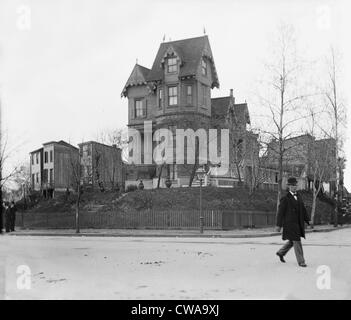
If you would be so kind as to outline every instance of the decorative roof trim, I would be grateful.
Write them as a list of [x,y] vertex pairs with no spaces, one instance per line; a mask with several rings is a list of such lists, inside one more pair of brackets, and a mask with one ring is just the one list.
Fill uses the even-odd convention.
[[[211,71],[212,69],[212,77],[213,81],[211,85],[212,90],[215,87],[219,89],[220,85],[218,80],[218,76],[214,61],[213,57],[207,49],[207,47],[206,46],[203,50],[202,55],[201,54],[202,59],[205,58],[206,58],[211,62],[212,66]],[[201,64],[201,61],[200,62]]]
[[121,98],[126,97],[128,88],[131,87],[145,85],[147,85],[147,82],[146,81],[142,82],[143,81],[137,81],[139,82],[131,83],[127,84],[124,88],[121,94]]
[[166,59],[170,57],[170,56],[173,57],[177,58],[178,61],[181,67],[182,63],[182,60],[180,56],[177,52],[173,47],[171,44],[167,49],[161,60],[161,62],[160,67],[162,68],[164,64]]
[[136,63],[130,75],[126,84],[123,89],[121,94],[121,98],[126,97],[127,95],[127,91],[129,87],[136,86],[147,85],[147,83],[146,78],[144,73],[150,71],[149,69],[144,67],[137,64]]

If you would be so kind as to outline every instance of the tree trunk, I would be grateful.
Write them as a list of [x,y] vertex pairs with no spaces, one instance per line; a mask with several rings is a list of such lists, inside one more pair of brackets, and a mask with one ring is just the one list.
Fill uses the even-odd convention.
[[78,185],[78,195],[76,203],[76,213],[75,217],[76,229],[76,233],[80,233],[80,224],[79,220],[80,212],[80,200],[81,194],[80,185]]
[[198,167],[198,165],[197,161],[196,161],[192,168],[192,169],[189,181],[189,187],[191,187],[194,179],[195,178],[195,174]]
[[314,226],[314,224],[315,218],[314,220],[316,208],[316,203],[318,192],[316,192],[316,188],[314,186],[313,191],[312,203],[311,214],[311,228],[315,227]]
[[282,152],[279,157],[279,169],[278,184],[277,201],[276,211],[276,215],[278,215],[279,205],[282,194],[282,188],[283,170],[283,157]]
[[199,164],[199,143],[197,138],[195,141],[195,164],[193,165],[189,181],[189,187],[191,187]]
[[158,177],[157,189],[161,188],[160,187],[160,182],[162,174],[164,163],[162,163],[160,169]]

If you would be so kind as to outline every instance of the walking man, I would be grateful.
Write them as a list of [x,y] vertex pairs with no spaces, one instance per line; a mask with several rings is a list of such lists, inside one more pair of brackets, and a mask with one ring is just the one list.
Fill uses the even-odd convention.
[[276,230],[278,233],[283,227],[282,238],[284,240],[288,240],[288,242],[276,253],[280,259],[281,262],[285,263],[284,257],[293,246],[299,267],[306,267],[301,240],[301,237],[305,238],[305,222],[309,225],[309,218],[302,199],[297,193],[297,181],[295,177],[290,177],[287,184],[289,190],[285,196],[281,198],[277,217]]

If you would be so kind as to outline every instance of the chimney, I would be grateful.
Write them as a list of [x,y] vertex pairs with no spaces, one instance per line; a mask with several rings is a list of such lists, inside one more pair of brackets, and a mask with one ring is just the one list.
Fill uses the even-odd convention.
[[112,147],[117,148],[117,144],[112,144]]
[[233,95],[233,89],[230,89],[230,100],[234,101],[233,102],[234,105],[235,103],[235,99]]

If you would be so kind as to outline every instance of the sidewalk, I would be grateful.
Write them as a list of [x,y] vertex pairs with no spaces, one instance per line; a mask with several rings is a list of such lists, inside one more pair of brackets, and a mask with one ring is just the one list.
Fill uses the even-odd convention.
[[[50,236],[83,237],[166,237],[215,238],[253,238],[260,237],[281,236],[281,233],[275,232],[273,227],[268,228],[251,229],[223,230],[205,230],[202,235],[199,230],[187,230],[181,229],[177,230],[171,229],[172,230],[144,229],[81,229],[79,234],[76,233],[74,229],[28,229],[20,230],[6,234],[12,236]],[[328,232],[351,227],[347,225],[336,227],[336,228],[331,225],[324,225],[322,226],[315,226],[314,229],[306,229],[306,233],[317,232]]]

